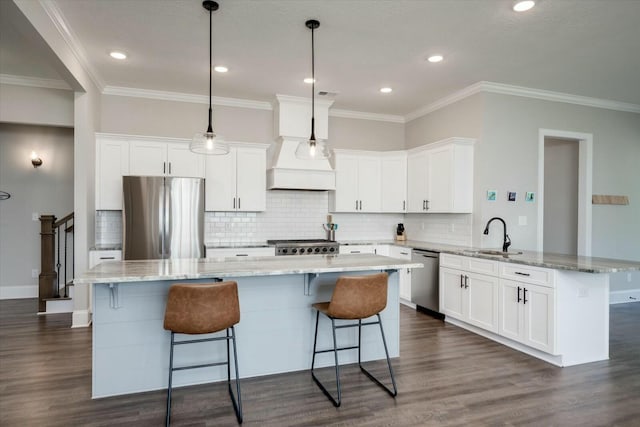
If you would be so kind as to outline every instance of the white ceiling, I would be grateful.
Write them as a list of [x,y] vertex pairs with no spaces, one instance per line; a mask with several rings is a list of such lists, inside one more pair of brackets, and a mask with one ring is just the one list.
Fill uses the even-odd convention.
[[[532,11],[518,14],[511,11],[511,0],[219,0],[220,10],[214,13],[214,62],[226,65],[231,69],[226,75],[214,73],[214,96],[271,101],[276,93],[310,97],[310,87],[301,81],[310,74],[310,31],[303,24],[308,18],[317,18],[322,24],[316,32],[316,89],[338,92],[334,108],[385,114],[406,115],[445,96],[479,81],[488,81],[640,104],[640,0],[541,0]],[[206,95],[208,91],[208,12],[203,9],[199,0],[54,0],[93,67],[106,85]],[[6,28],[0,41],[3,73],[55,78],[55,71],[20,46],[20,37],[5,36]],[[123,49],[130,58],[121,63],[107,56],[111,49]],[[446,59],[439,65],[424,61],[432,53],[442,53]],[[378,93],[381,86],[391,86],[395,91],[386,95]],[[15,58],[24,53],[24,63]]]

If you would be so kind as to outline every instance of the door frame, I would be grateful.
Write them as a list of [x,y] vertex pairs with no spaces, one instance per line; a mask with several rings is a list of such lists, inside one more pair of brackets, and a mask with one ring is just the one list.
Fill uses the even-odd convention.
[[577,254],[581,256],[591,256],[592,246],[592,190],[593,168],[593,134],[540,128],[539,132],[538,157],[538,210],[537,233],[537,250],[543,253],[544,221],[544,158],[545,138],[552,138],[577,140],[579,152],[578,179],[578,231]]

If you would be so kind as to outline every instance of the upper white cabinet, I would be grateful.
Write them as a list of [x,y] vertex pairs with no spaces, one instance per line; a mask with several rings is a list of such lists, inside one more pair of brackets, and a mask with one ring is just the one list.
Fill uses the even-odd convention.
[[406,212],[407,194],[407,157],[405,152],[398,153],[385,153],[381,159],[381,211],[387,213],[402,213]]
[[[285,138],[303,138],[308,139],[311,132],[311,125],[312,107],[310,98],[306,98],[283,95],[276,95],[277,102],[274,106],[275,128],[275,135]],[[315,99],[315,135],[317,139],[324,140],[328,139],[328,113],[329,107],[333,104],[333,100],[321,100]]]
[[238,144],[233,146],[229,154],[221,156],[207,156],[206,160],[205,187],[205,211],[264,211],[266,207],[266,150],[268,146],[264,144]]
[[423,146],[409,151],[407,163],[408,212],[437,213],[471,213],[473,204],[473,145],[475,140],[467,138],[450,138],[445,140]]
[[189,149],[188,143],[184,142],[159,142],[147,140],[132,140],[130,143],[130,173],[134,175],[157,176],[167,176],[204,178],[204,164],[205,160],[203,155],[192,153]]
[[336,190],[330,193],[329,202],[331,212],[381,212],[381,166],[380,153],[361,152],[357,153],[339,150],[334,150],[335,154]]
[[122,176],[129,174],[129,146],[127,141],[119,138],[111,138],[107,136],[98,135],[96,139],[96,210],[122,210]]

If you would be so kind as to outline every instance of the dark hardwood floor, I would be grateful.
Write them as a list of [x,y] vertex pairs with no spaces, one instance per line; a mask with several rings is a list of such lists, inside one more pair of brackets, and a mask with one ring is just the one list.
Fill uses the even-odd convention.
[[[341,408],[335,409],[314,384],[308,371],[244,380],[242,386],[245,425],[266,426],[316,426],[320,425],[365,426],[483,425],[588,426],[640,426],[640,303],[611,306],[610,360],[566,368],[558,368],[493,342],[404,307],[401,311],[401,357],[393,361],[399,392],[395,401],[352,366],[343,369],[343,402]],[[91,401],[91,328],[69,329],[71,321],[69,314],[36,316],[37,302],[33,300],[0,301],[0,426],[108,426],[117,425],[158,426],[164,423],[165,391],[160,391]],[[210,426],[237,425],[224,384],[180,388],[174,391],[172,422],[177,426]],[[375,362],[373,371],[384,375],[384,365]]]

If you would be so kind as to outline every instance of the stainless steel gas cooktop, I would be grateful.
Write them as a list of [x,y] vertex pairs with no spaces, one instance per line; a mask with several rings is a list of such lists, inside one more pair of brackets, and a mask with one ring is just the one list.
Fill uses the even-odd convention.
[[302,255],[333,254],[337,254],[339,249],[339,243],[333,241],[318,239],[311,239],[309,240],[268,240],[267,243],[271,245],[275,245],[276,255]]

